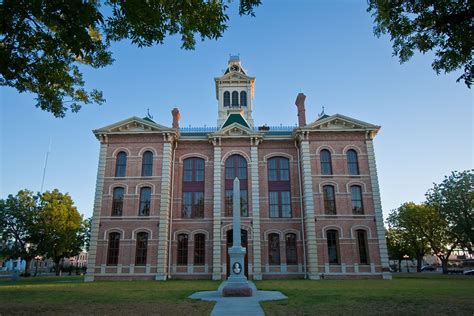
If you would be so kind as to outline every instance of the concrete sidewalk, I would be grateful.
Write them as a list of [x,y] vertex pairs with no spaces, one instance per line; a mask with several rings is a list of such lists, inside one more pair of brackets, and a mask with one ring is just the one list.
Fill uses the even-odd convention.
[[215,301],[217,302],[212,311],[210,316],[233,315],[265,315],[264,312],[259,303],[260,301],[277,300],[287,299],[287,297],[280,292],[276,291],[257,291],[253,283],[249,282],[254,291],[254,295],[251,297],[222,297],[222,289],[226,283],[223,282],[217,291],[208,291],[198,292],[191,295],[190,298],[195,299],[200,299],[206,301]]

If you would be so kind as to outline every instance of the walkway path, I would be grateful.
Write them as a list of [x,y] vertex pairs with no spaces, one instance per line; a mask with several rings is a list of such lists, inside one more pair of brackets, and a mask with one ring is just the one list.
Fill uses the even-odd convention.
[[210,316],[233,315],[260,315],[265,316],[264,312],[259,303],[260,301],[275,300],[288,299],[285,295],[277,291],[257,291],[255,285],[251,282],[249,282],[255,293],[252,297],[222,297],[222,289],[226,283],[224,281],[217,291],[208,291],[198,292],[191,295],[190,298],[195,299],[199,299],[207,301],[215,301],[217,302],[212,311]]

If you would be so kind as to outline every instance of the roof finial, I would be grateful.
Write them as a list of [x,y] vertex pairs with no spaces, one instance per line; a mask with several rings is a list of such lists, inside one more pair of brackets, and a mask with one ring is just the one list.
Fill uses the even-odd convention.
[[326,107],[322,106],[322,112],[318,114],[318,117],[323,117],[321,116],[325,115],[325,108]]
[[147,118],[152,119],[153,119],[153,117],[150,113],[149,108],[147,108]]

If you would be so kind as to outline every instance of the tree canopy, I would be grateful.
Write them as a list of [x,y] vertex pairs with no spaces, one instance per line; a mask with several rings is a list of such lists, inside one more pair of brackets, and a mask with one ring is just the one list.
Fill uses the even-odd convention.
[[[94,89],[87,92],[80,66],[85,65],[94,68],[100,68],[114,63],[110,49],[111,42],[127,39],[140,47],[162,44],[167,36],[180,35],[183,49],[194,49],[197,36],[202,40],[219,38],[226,31],[228,18],[227,13],[229,1],[190,0],[186,1],[138,0],[131,1],[109,0],[103,3],[95,0],[78,1],[4,0],[0,4],[0,85],[12,87],[21,92],[30,92],[36,95],[36,106],[51,113],[56,117],[64,117],[68,111],[76,112],[85,104],[102,104],[105,100],[101,91]],[[260,4],[260,0],[240,0],[239,15],[254,15],[254,8]]]
[[471,2],[467,0],[403,0],[396,1],[382,0],[368,0],[369,7],[367,11],[372,13],[375,22],[374,33],[378,36],[388,33],[393,43],[393,54],[399,57],[400,64],[408,61],[414,54],[416,50],[424,54],[430,51],[434,51],[435,57],[431,67],[438,73],[443,72],[447,73],[461,69],[462,73],[456,81],[463,80],[469,89],[473,82],[472,51],[474,40],[474,32],[472,22],[474,15],[474,10]]

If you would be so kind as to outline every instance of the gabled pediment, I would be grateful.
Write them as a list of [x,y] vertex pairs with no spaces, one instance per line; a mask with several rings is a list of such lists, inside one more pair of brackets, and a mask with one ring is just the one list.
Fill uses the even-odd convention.
[[260,136],[262,133],[254,131],[253,129],[243,126],[240,124],[236,122],[234,122],[227,126],[222,128],[219,130],[209,135],[210,138],[217,137],[251,137]]
[[332,130],[336,131],[338,130],[342,131],[359,130],[373,130],[378,131],[380,128],[380,126],[375,125],[352,118],[339,114],[334,114],[336,115],[322,117],[315,121],[305,126],[304,129],[315,130]]
[[97,135],[98,134],[119,133],[123,134],[132,133],[130,134],[137,133],[159,132],[166,131],[172,131],[174,130],[164,126],[156,123],[149,119],[144,119],[136,117],[132,117],[121,121],[92,131]]
[[228,73],[223,75],[223,76],[215,78],[215,81],[237,81],[241,80],[246,81],[251,81],[255,80],[255,77],[251,77],[245,74],[238,72],[230,72]]

